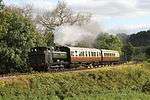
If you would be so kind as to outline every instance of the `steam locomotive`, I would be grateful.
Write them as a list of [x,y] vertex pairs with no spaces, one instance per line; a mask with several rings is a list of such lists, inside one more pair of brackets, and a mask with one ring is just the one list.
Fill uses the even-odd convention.
[[118,51],[110,50],[101,49],[91,48],[82,48],[78,47],[60,46],[56,46],[55,48],[51,47],[37,47],[31,48],[30,52],[29,53],[29,65],[34,69],[32,70],[41,71],[46,71],[49,69],[56,69],[67,68],[67,69],[75,67],[74,65],[94,66],[105,65],[117,64],[120,58],[120,55]]

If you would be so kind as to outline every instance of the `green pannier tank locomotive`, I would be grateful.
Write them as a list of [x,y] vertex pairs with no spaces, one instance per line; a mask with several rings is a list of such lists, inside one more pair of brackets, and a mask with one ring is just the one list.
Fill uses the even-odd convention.
[[49,68],[53,68],[51,69],[55,68],[60,67],[58,68],[63,68],[69,64],[68,61],[67,52],[63,52],[55,50],[54,49],[53,47],[35,47],[31,49],[28,55],[29,55],[29,65],[34,69],[32,70],[41,71],[47,71],[48,69]]

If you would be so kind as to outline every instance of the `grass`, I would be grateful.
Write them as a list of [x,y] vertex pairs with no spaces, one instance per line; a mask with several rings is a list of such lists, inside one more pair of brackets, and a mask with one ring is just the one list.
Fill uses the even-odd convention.
[[149,95],[142,93],[135,92],[131,91],[126,91],[122,92],[118,92],[120,93],[116,92],[101,94],[94,95],[84,96],[79,96],[66,98],[65,100],[149,100],[150,99],[150,95]]
[[150,98],[150,71],[148,68],[149,65],[145,64],[136,64],[132,65],[130,64],[126,64],[124,65],[118,66],[117,68],[111,67],[107,67],[95,70],[89,71],[72,72],[58,73],[43,73],[27,75],[9,78],[4,80],[0,80],[0,100],[32,100],[64,100],[62,99],[68,100],[72,99],[73,100],[85,100],[83,99],[90,100],[122,100],[132,99],[139,100],[143,99],[145,100]]

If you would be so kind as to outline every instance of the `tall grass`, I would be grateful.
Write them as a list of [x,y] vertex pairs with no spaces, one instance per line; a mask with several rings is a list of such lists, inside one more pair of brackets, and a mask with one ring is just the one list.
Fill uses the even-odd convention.
[[150,70],[150,59],[148,59],[148,60],[144,62],[144,67],[148,70]]
[[65,98],[65,100],[149,100],[150,99],[150,95],[145,94],[143,93],[131,91],[126,91],[122,92],[117,92],[107,93],[94,95],[90,95],[86,96],[87,95],[78,96]]
[[[136,95],[139,100],[141,96],[144,98],[149,98],[150,92],[150,73],[144,66],[146,65],[141,64],[137,64],[135,65],[125,65],[115,68],[103,68],[99,70],[88,71],[80,72],[54,73],[52,74],[48,73],[34,74],[23,76],[19,76],[14,78],[10,78],[5,80],[1,80],[0,83],[0,99],[20,100],[57,100],[70,99],[70,98],[75,100],[85,98],[90,98],[94,100],[97,98],[100,99],[104,99],[102,98],[108,99],[107,97],[114,99],[117,98],[125,98],[127,97],[123,95],[130,95],[126,98],[132,97],[136,99]],[[130,92],[125,92],[125,91],[129,91]]]

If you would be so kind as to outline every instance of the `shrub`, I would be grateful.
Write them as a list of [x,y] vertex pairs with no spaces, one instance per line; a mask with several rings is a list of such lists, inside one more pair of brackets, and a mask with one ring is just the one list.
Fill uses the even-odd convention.
[[143,69],[141,64],[137,64],[133,66],[129,65],[125,65],[121,67],[113,68],[103,68],[99,70],[78,72],[55,73],[51,74],[49,73],[45,73],[33,74],[25,76],[21,76],[14,78],[10,78],[9,80],[5,80],[5,85],[1,85],[0,92],[0,96],[3,97],[13,98],[34,99],[43,99],[47,100],[51,97],[52,97],[57,100],[58,99],[62,99],[60,100],[70,97],[76,97],[85,95],[90,97],[90,95],[93,96],[93,94],[97,98],[99,98],[99,95],[104,95],[104,99],[108,93],[110,93],[110,97],[111,99],[111,94],[115,94],[115,96],[114,97],[121,94],[117,94],[119,93],[124,93],[124,91],[129,91],[138,92],[142,94],[143,93],[141,92],[150,94],[150,83],[149,85],[150,79],[150,72],[144,68]]

